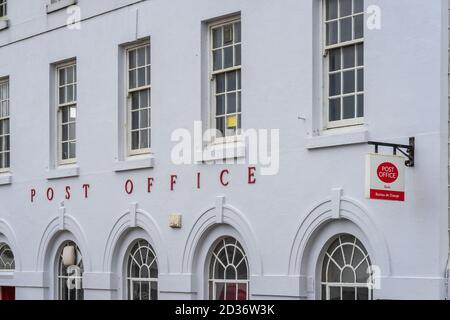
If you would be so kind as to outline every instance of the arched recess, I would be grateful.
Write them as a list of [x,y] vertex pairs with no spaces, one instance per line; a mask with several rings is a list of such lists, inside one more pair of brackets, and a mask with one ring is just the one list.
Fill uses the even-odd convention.
[[[133,233],[136,233],[135,237],[140,237],[145,239],[152,245],[158,260],[158,268],[160,274],[169,274],[169,265],[168,261],[167,248],[163,240],[161,231],[153,217],[147,212],[137,208],[137,204],[133,204],[130,210],[126,211],[115,223],[108,237],[107,243],[105,248],[103,262],[103,272],[118,272],[115,261],[123,261],[124,257],[118,256],[123,254],[121,248],[129,246],[128,239],[132,242]],[[145,232],[145,236],[138,231],[141,230]]]
[[4,220],[0,218],[0,237],[2,234],[5,239],[4,238],[4,242],[6,242],[10,247],[14,255],[15,267],[15,271],[21,271],[22,269],[21,258],[21,251],[18,246],[17,241],[16,235],[14,231],[10,225]]
[[216,204],[205,210],[196,220],[189,233],[183,253],[182,270],[182,274],[194,274],[194,289],[199,295],[200,299],[204,298],[205,282],[204,284],[205,264],[208,258],[209,251],[217,242],[222,237],[232,237],[238,240],[243,247],[246,253],[250,268],[250,277],[259,276],[263,276],[263,268],[262,261],[255,234],[250,224],[243,214],[233,206],[224,204],[224,197],[217,197]]
[[[391,264],[388,246],[382,231],[375,223],[370,216],[365,208],[355,200],[348,197],[341,197],[341,195],[324,200],[313,207],[302,221],[297,230],[291,249],[288,273],[291,276],[298,276],[305,278],[312,276],[311,270],[311,259],[317,259],[321,255],[318,251],[322,250],[321,246],[326,246],[325,242],[319,245],[318,237],[323,230],[329,226],[333,225],[338,227],[333,229],[329,227],[330,233],[326,236],[330,236],[334,233],[350,233],[359,238],[363,241],[370,254],[373,264],[378,266],[381,273],[380,277],[387,277],[391,275]],[[301,291],[306,292],[306,286]],[[306,280],[302,284],[306,285]],[[322,241],[331,241],[329,239]]]
[[58,273],[57,270],[57,264],[59,260],[60,252],[64,243],[71,241],[75,243],[79,248],[82,255],[85,273],[93,271],[89,251],[88,242],[81,226],[73,216],[65,214],[65,210],[62,210],[63,214],[61,216],[53,218],[48,224],[43,233],[39,245],[38,254],[36,260],[36,270],[45,273],[43,285],[44,289],[44,299],[57,299],[57,282],[56,278]]
[[54,258],[50,254],[60,244],[56,241],[59,237],[62,240],[67,237],[62,236],[68,234],[73,235],[65,240],[71,240],[77,243],[78,246],[82,252],[85,272],[91,272],[91,264],[88,243],[82,228],[78,222],[73,216],[67,214],[62,217],[56,217],[50,221],[42,235],[39,246],[36,266],[36,270],[43,272],[48,270],[49,261]]

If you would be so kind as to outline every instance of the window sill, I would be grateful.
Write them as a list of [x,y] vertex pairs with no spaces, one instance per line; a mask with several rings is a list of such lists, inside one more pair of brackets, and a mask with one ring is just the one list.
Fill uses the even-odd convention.
[[9,22],[8,18],[4,17],[2,18],[0,18],[0,31],[8,28],[9,26]]
[[66,178],[77,177],[80,175],[80,168],[77,166],[64,166],[62,167],[58,167],[58,168],[47,171],[47,180],[53,180]]
[[353,128],[331,129],[326,131],[321,135],[307,138],[306,147],[307,149],[311,150],[323,148],[342,146],[348,145],[368,143],[369,139],[369,134],[367,128],[358,128]]
[[117,161],[114,166],[114,171],[117,172],[122,172],[136,170],[152,168],[154,167],[154,157],[152,156],[146,156],[145,158],[141,157],[136,157],[136,159],[133,159],[133,157],[127,159],[122,161]]
[[216,161],[230,159],[240,158],[244,158],[246,150],[244,142],[240,141],[233,142],[229,142],[220,144],[212,144],[205,147],[200,154],[196,156],[196,161],[199,162]]
[[57,11],[58,11],[67,7],[73,5],[77,3],[77,0],[60,0],[59,2],[47,4],[46,8],[47,10],[47,14]]
[[14,277],[14,275],[15,271],[11,271],[7,270],[9,271],[0,271],[0,278],[3,279],[13,279]]
[[8,173],[0,173],[0,186],[4,185],[8,185],[12,184],[12,174],[7,172]]

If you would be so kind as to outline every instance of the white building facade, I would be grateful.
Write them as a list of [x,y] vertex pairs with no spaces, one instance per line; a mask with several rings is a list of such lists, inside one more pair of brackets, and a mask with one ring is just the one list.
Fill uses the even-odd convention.
[[[448,0],[399,0],[232,0],[226,1],[88,0],[0,0],[0,299],[221,299],[446,299],[448,295],[449,220],[448,83]],[[369,140],[406,145],[411,137],[415,138],[415,166],[403,168],[405,201],[372,200],[366,197],[366,155],[374,152]],[[380,147],[379,152],[392,156],[392,148]]]

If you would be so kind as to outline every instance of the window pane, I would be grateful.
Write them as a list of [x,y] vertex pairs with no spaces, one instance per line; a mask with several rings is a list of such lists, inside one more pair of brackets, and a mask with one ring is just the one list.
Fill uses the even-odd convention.
[[136,112],[132,112],[132,121],[131,128],[132,130],[139,129],[139,113],[137,110]]
[[347,16],[352,14],[352,0],[340,0],[340,17],[342,17]]
[[151,300],[157,300],[158,289],[157,288],[157,282],[152,282],[151,285]]
[[329,104],[329,121],[336,121],[341,120],[341,105],[340,103],[341,99],[339,98],[335,99],[330,99]]
[[236,22],[234,25],[235,39],[235,43],[240,43],[241,41],[241,22],[239,21],[240,22]]
[[342,48],[343,52],[344,68],[353,68],[355,65],[355,46],[350,46]]
[[238,89],[241,89],[241,72],[239,69],[237,72],[237,85]]
[[343,42],[352,40],[352,18],[348,18],[340,20],[340,42]]
[[138,87],[141,87],[146,85],[145,68],[139,68],[138,71]]
[[364,71],[363,69],[359,69],[358,71],[357,69],[357,91],[362,92],[360,91],[364,91]]
[[362,66],[364,63],[364,49],[363,44],[359,44],[356,46],[357,56],[357,64],[358,66]]
[[69,84],[74,83],[74,69],[73,67],[69,67],[65,70],[67,70],[67,77],[66,82]]
[[71,123],[68,128],[69,134],[69,140],[75,140],[76,138],[76,125],[75,123]]
[[355,17],[354,18],[354,39],[358,39],[363,38],[364,34],[364,17],[363,15],[359,15]]
[[329,96],[335,96],[340,94],[341,90],[341,73],[334,73],[336,74],[331,74],[329,77]]
[[337,49],[330,50],[329,55],[330,55],[329,66],[329,71],[335,71],[340,69],[341,67],[341,48]]
[[225,125],[225,118],[223,117],[221,117],[216,119],[216,130],[218,130],[223,137],[224,135],[225,129],[224,131]]
[[358,95],[357,98],[357,117],[364,117],[364,95]]
[[344,104],[343,107],[344,113],[343,118],[346,119],[351,119],[355,118],[355,98],[354,96],[350,96],[348,97],[344,97],[343,100]]
[[134,110],[139,108],[139,92],[135,92],[131,93],[131,109]]
[[229,68],[233,66],[233,48],[232,46],[230,47],[226,47],[224,50],[224,68]]
[[237,300],[243,301],[241,300],[247,300],[247,284],[238,284],[238,293]]
[[241,107],[241,92],[238,92],[237,95],[238,102],[237,103],[237,112],[241,112],[242,108]]
[[62,104],[66,103],[66,96],[65,91],[66,93],[65,87],[61,87],[63,88],[59,88],[59,103]]
[[228,114],[237,112],[236,111],[236,93],[231,93],[227,94],[227,112]]
[[129,89],[137,88],[136,87],[136,70],[131,70],[133,71],[129,71]]
[[147,90],[143,90],[139,92],[140,98],[140,108],[145,108],[149,107],[149,91]]
[[338,41],[338,26],[337,21],[326,23],[327,45],[332,45],[337,43]]
[[9,168],[10,166],[10,152],[6,152],[4,155],[4,159],[5,157],[4,162],[5,162],[4,165],[5,168]]
[[149,142],[148,138],[149,134],[148,130],[141,130],[140,133],[140,148],[143,149],[149,148]]
[[76,158],[76,143],[74,142],[70,142],[69,145],[69,158],[72,159]]
[[146,55],[146,64],[151,64],[151,56],[150,45],[148,45],[145,47]]
[[229,72],[226,74],[227,78],[227,85],[226,90],[228,91],[232,91],[236,90],[236,72]]
[[342,290],[342,300],[356,300],[355,293],[355,288],[351,287],[343,287]]
[[152,67],[148,66],[146,68],[146,81],[145,85],[150,85],[151,83],[151,68]]
[[61,133],[62,135],[62,141],[67,141],[68,139],[68,131],[69,133],[68,125],[62,125]]
[[221,93],[225,92],[225,74],[218,74],[216,77],[216,93]]
[[222,50],[220,49],[213,52],[213,71],[222,69]]
[[74,107],[70,107],[69,110],[69,121],[72,122],[76,121],[76,108]]
[[133,69],[136,68],[136,50],[133,50],[129,51],[128,56],[129,54],[129,69]]
[[225,113],[225,95],[220,95],[216,97],[216,115],[224,115]]
[[69,156],[69,148],[68,143],[63,143],[62,146],[62,160],[67,160]]
[[367,288],[357,288],[357,300],[368,300],[369,298],[369,289]]
[[354,70],[350,70],[343,73],[343,94],[355,92],[355,72]]
[[354,11],[355,15],[356,13],[360,13],[364,11],[364,0],[353,0],[354,6]]
[[66,100],[67,98],[66,102],[70,102],[74,101],[74,86],[72,85],[70,85],[66,87],[67,93],[66,93],[67,95]]
[[218,48],[222,46],[222,28],[221,27],[213,29],[213,48]]
[[145,109],[140,111],[140,128],[145,128],[149,127],[148,118],[148,109]]
[[326,19],[328,20],[335,19],[337,18],[338,10],[338,1],[336,0],[327,0],[326,3]]
[[64,68],[61,68],[59,71],[59,85],[62,86],[60,85],[65,85],[66,83],[66,76],[65,78],[66,73]]
[[139,149],[139,131],[135,131],[131,133],[131,142],[132,150],[136,150]]
[[222,283],[216,283],[215,288],[215,299],[218,300],[225,300],[225,285]]
[[241,45],[236,45],[235,48],[235,66],[237,66],[241,65]]
[[145,47],[142,47],[137,49],[137,64],[140,68],[141,67],[146,65],[145,57],[146,55],[146,51]]
[[62,121],[63,123],[67,123],[69,120],[69,109],[68,107],[64,107],[63,109],[62,107]]
[[10,151],[10,136],[8,135],[9,136],[5,136],[4,139],[4,150],[8,151],[9,149]]
[[329,290],[330,294],[329,299],[332,300],[341,300],[341,288],[339,287],[330,287]]
[[223,28],[223,43],[224,45],[228,45],[232,43],[233,41],[233,25],[229,24],[231,25],[225,25]]

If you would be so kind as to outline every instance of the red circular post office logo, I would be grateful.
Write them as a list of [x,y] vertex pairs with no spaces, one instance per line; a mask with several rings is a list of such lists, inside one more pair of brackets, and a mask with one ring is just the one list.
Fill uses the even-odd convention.
[[395,182],[398,178],[398,169],[394,164],[389,162],[385,162],[385,163],[380,164],[377,169],[377,175],[380,180],[385,183],[391,183]]

